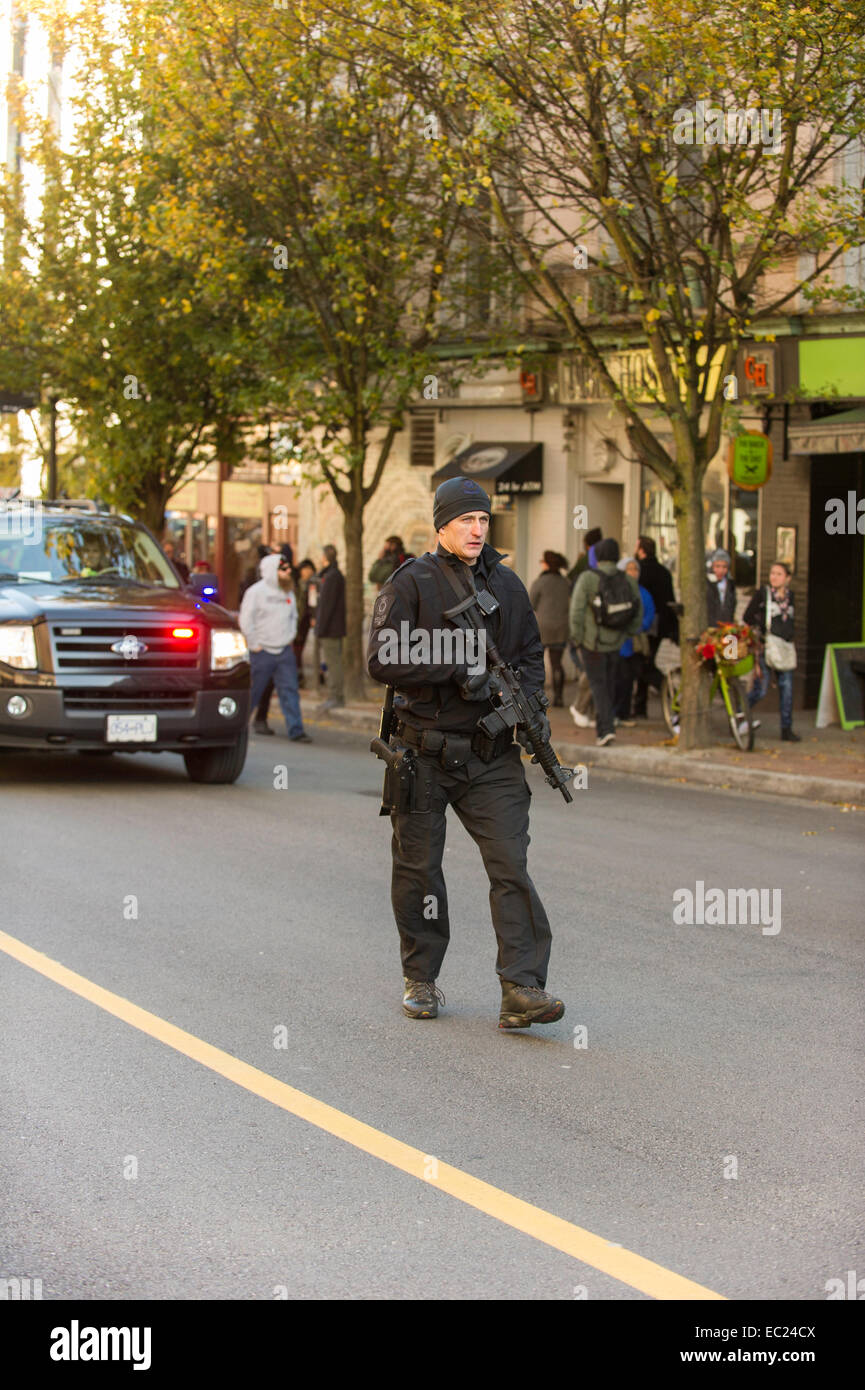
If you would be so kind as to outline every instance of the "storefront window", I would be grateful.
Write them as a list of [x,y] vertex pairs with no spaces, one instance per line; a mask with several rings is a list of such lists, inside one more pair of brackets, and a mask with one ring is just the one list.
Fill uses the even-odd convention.
[[733,556],[734,566],[733,577],[737,588],[753,588],[757,582],[759,492],[744,490],[730,484],[730,544],[728,548]]
[[678,570],[678,540],[671,495],[654,472],[643,465],[641,472],[640,534],[654,538],[657,546],[657,559],[671,570],[676,585]]
[[226,548],[224,570],[224,582],[225,600],[231,607],[236,605],[240,582],[248,573],[254,577],[257,573],[258,558],[257,549],[262,542],[262,527],[260,518],[227,517],[226,522]]
[[[752,588],[756,583],[758,540],[759,493],[740,489],[730,484],[723,459],[719,455],[711,464],[705,476],[702,494],[707,562],[714,550],[721,548],[728,550],[733,558],[733,578],[738,588]],[[655,538],[658,549],[658,557],[671,571],[678,590],[678,542],[671,496],[651,470],[643,466],[641,473],[640,533]]]

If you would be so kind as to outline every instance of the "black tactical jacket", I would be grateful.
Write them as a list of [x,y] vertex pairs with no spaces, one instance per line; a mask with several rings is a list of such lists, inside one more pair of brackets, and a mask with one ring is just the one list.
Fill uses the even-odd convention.
[[[459,684],[465,680],[465,670],[456,665],[381,662],[379,655],[385,634],[452,629],[456,626],[442,615],[460,601],[441,569],[446,564],[454,571],[465,595],[469,592],[465,563],[439,546],[436,552],[405,561],[383,587],[375,602],[368,644],[368,672],[374,680],[395,686],[394,710],[398,717],[416,728],[435,728],[447,731],[473,733],[479,720],[493,708],[490,701],[467,701],[460,695]],[[525,587],[514,573],[500,564],[502,554],[486,543],[471,571],[477,589],[487,588],[500,604],[500,610],[484,623],[504,660],[519,669],[526,696],[544,687],[543,648],[535,616]]]

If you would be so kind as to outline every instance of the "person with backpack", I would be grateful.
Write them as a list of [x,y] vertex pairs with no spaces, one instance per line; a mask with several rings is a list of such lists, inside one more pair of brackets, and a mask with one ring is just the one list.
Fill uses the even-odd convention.
[[626,637],[639,633],[643,617],[643,607],[637,580],[617,569],[620,553],[618,543],[610,538],[597,543],[596,550],[597,568],[584,571],[577,581],[572,595],[569,618],[571,638],[578,650],[591,686],[596,712],[597,746],[606,746],[614,740],[615,720],[614,709],[619,651]]

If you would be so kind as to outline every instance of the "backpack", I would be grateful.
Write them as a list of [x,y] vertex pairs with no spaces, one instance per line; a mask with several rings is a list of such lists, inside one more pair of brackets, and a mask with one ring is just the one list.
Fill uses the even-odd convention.
[[615,630],[625,629],[636,615],[638,601],[633,594],[628,577],[622,570],[609,575],[598,569],[599,587],[591,602],[596,622],[599,627]]

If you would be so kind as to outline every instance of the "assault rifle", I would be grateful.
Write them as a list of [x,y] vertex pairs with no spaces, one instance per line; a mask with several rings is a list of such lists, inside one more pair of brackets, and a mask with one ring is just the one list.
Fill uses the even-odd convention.
[[394,750],[390,745],[393,719],[394,687],[389,685],[382,710],[379,735],[370,742],[370,750],[387,765],[379,816],[389,815],[391,808],[409,810],[413,798],[415,771],[415,756],[411,749]]
[[[525,726],[534,756],[532,760],[540,765],[550,786],[560,791],[567,804],[574,800],[566,785],[574,777],[574,770],[560,764],[548,736],[544,736],[542,721],[549,702],[542,690],[527,697],[522,689],[518,674],[502,657],[484,625],[483,619],[496,613],[500,606],[489,590],[476,590],[472,581],[472,593],[442,615],[463,629],[483,632],[487,656],[487,672],[497,703],[494,709],[478,722],[478,727],[491,738],[508,729]],[[442,568],[457,592],[458,585],[448,566]]]

